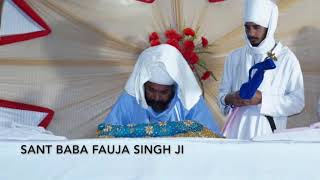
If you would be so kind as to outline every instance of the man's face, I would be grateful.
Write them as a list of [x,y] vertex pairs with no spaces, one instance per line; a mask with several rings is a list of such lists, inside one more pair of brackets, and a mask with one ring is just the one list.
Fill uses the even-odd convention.
[[259,25],[252,22],[246,22],[245,25],[245,31],[248,39],[253,47],[257,47],[265,38],[267,34],[267,31],[268,29],[264,27]]
[[170,102],[173,97],[175,92],[174,85],[162,85],[154,83],[148,81],[144,84],[145,94],[145,98],[147,103],[154,111],[159,113],[162,112],[167,109]]

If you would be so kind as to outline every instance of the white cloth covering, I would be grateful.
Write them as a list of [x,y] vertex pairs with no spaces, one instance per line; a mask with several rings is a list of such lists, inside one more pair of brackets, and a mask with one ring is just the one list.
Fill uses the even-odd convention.
[[320,128],[320,122],[315,123],[313,124],[309,127],[316,129]]
[[[0,176],[0,180],[22,180],[20,179],[31,180],[45,179],[74,180],[78,179],[103,180],[109,179],[116,180],[192,180],[197,179],[210,180],[214,179],[231,180],[298,180],[304,179],[309,180],[319,180],[319,173],[317,164],[320,160],[319,151],[320,143],[283,141],[256,142],[244,141],[237,141],[222,139],[190,138],[158,138],[130,139],[120,138],[118,139],[85,139],[64,141],[46,142],[41,141],[15,142],[4,142],[0,141],[0,156],[1,162],[0,167],[1,171]],[[162,147],[162,153],[156,154],[154,150],[152,155],[146,151],[143,153],[134,154],[134,145],[148,147],[158,145],[168,147],[169,145],[172,153],[164,152]],[[26,145],[26,149],[39,146],[52,145],[50,153],[39,153],[21,154],[21,145]],[[57,153],[56,148],[59,144],[65,152],[68,146],[72,151],[74,145],[79,145],[79,152],[83,146],[88,150],[88,154],[84,153]],[[93,146],[100,150],[103,146],[106,151],[114,149],[114,154],[93,152]],[[174,154],[178,145],[183,145],[184,149],[184,154]],[[115,154],[125,146],[129,149],[130,153]],[[314,134],[319,137],[319,134]]]
[[163,85],[173,85],[174,83],[174,81],[166,71],[164,67],[163,69],[163,66],[158,66],[160,67],[155,67],[151,69],[150,68],[151,76],[151,77],[149,81],[155,83]]
[[125,89],[128,94],[135,97],[138,103],[142,105],[143,108],[147,109],[148,106],[145,99],[143,86],[145,82],[149,81],[152,77],[152,72],[154,68],[160,68],[165,70],[178,86],[178,97],[181,101],[184,107],[189,110],[198,102],[202,93],[201,89],[192,71],[180,52],[171,45],[163,44],[158,46],[148,48],[141,53],[138,59],[133,71],[126,84]]
[[56,136],[49,131],[45,129],[42,127],[26,125],[20,124],[12,120],[10,120],[0,119],[0,140],[18,140],[22,141],[31,140],[66,140],[66,138],[62,136]]
[[276,130],[274,134],[270,134],[268,135],[255,137],[253,140],[256,141],[282,141],[301,142],[320,142],[320,125],[319,127],[315,126],[317,124],[314,124],[309,127],[304,127],[288,129],[277,131]]
[[271,19],[271,13],[274,6],[274,4],[269,0],[246,0],[245,8],[245,12],[244,21],[247,22],[253,22],[266,28],[270,27],[269,26],[269,23]]

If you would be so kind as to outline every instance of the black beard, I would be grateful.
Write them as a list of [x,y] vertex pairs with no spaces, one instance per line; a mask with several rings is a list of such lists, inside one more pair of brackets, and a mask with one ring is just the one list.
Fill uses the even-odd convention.
[[256,43],[254,43],[253,40],[255,40],[257,42],[258,39],[256,38],[248,37],[250,44],[254,47],[260,46],[258,45],[262,42]]
[[147,104],[152,108],[155,112],[160,113],[166,110],[170,102],[170,100],[165,102],[161,101],[157,101],[151,100],[146,99]]

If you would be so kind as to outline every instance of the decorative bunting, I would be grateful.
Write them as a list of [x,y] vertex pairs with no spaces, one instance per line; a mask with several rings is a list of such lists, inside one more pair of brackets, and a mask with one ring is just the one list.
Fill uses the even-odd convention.
[[[0,45],[3,45],[17,42],[24,41],[48,35],[51,31],[50,27],[46,23],[24,0],[4,0],[1,14],[1,20],[0,41]],[[19,22],[19,23],[12,24],[12,20]]]

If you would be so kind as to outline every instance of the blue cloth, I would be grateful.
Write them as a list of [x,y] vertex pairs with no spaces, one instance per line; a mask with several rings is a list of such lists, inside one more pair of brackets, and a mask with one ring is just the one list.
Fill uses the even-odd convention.
[[174,121],[155,123],[142,124],[132,125],[110,125],[103,123],[101,123],[98,127],[98,137],[128,137],[132,138],[137,137],[166,137],[175,136],[184,133],[195,132],[199,132],[203,130],[203,126],[200,123],[188,120],[184,121]]
[[122,94],[114,105],[111,111],[105,119],[105,124],[120,125],[136,124],[155,123],[162,122],[175,121],[192,120],[198,122],[217,134],[220,134],[220,130],[218,125],[213,117],[211,112],[205,102],[203,97],[201,97],[197,104],[191,109],[189,111],[185,109],[177,95],[174,96],[169,105],[168,109],[160,113],[156,113],[150,106],[148,109],[144,109],[141,105],[139,105],[134,97],[125,92],[122,93]]
[[[264,78],[264,74],[266,70],[275,69],[276,67],[275,63],[274,65],[274,61],[271,57],[267,57],[264,61],[256,64],[252,67],[250,68],[249,73],[249,81],[243,84],[242,85],[240,89],[240,97],[243,99],[251,99],[255,94],[257,90],[261,84]],[[251,74],[254,69],[256,69],[257,70],[254,75],[255,76],[251,77]]]

